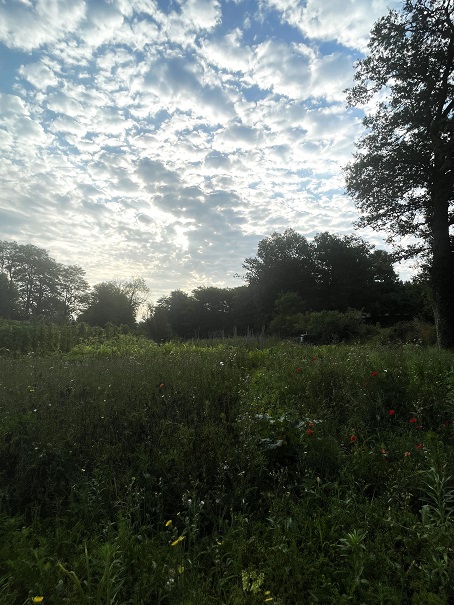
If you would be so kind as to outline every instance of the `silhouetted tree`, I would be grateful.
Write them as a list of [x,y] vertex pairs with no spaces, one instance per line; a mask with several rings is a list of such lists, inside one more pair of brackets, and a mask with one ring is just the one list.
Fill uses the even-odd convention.
[[135,313],[134,308],[127,296],[117,284],[110,282],[104,282],[94,286],[92,291],[89,296],[89,300],[87,308],[79,315],[78,320],[93,326],[99,326],[103,327],[107,324],[120,325],[125,325],[131,327],[135,326]]
[[392,241],[398,242],[402,236],[415,236],[419,243],[404,250],[407,256],[423,252],[428,255],[439,346],[454,347],[454,256],[450,231],[454,221],[454,0],[405,0],[401,13],[393,10],[377,22],[372,30],[366,58],[358,62],[355,78],[357,83],[348,93],[349,105],[371,107],[371,99],[379,98],[364,120],[367,131],[358,142],[354,159],[346,168],[347,189],[362,213],[360,224],[387,230]]
[[276,232],[259,242],[257,256],[253,258],[247,258],[242,265],[246,270],[245,277],[254,295],[256,305],[262,316],[262,321],[268,321],[272,315],[276,299],[280,293],[291,291],[297,292],[309,307],[313,306],[317,292],[316,269],[313,252],[313,245],[304,237],[292,229],[288,229],[282,234]]
[[186,293],[180,290],[176,290],[171,292],[168,296],[159,299],[155,307],[155,314],[158,308],[167,311],[166,315],[171,326],[172,331],[172,335],[184,338],[189,338],[197,336],[197,324],[195,320],[196,303],[194,299]]
[[22,245],[12,242],[0,242],[0,273],[6,277],[10,285],[17,292],[18,300],[18,315],[25,319],[35,317],[63,320],[71,319],[80,307],[84,294],[89,287],[84,278],[84,271],[79,267],[60,264],[50,257],[46,250],[30,244]]
[[290,229],[281,234],[275,233],[259,243],[257,258],[247,259],[244,264],[251,291],[255,294],[258,306],[267,322],[274,314],[282,312],[274,306],[278,300],[278,307],[286,304],[297,303],[301,310],[309,311],[332,310],[345,311],[351,307],[374,314],[374,319],[378,322],[381,313],[387,316],[391,310],[386,307],[385,299],[388,294],[399,289],[401,285],[392,266],[392,257],[384,251],[375,249],[359,237],[347,236],[341,237],[327,233],[317,234],[311,244],[301,235]]
[[0,272],[0,317],[6,319],[17,319],[19,315],[19,297],[16,289],[13,283],[8,278],[6,274]]

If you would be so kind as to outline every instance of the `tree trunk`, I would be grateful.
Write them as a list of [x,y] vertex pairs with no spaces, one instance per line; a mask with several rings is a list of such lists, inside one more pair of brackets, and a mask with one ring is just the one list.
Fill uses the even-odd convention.
[[445,180],[442,176],[434,186],[432,192],[433,211],[432,220],[432,250],[433,256],[432,260],[431,277],[434,305],[434,310],[438,347],[443,348],[449,348],[454,349],[454,252],[450,246],[448,211],[450,195],[449,188],[443,187]]

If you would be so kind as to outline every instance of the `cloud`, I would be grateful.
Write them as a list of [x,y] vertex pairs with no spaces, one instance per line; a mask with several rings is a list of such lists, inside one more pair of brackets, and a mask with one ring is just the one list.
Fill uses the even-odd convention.
[[290,45],[284,42],[277,42],[270,40],[258,45],[254,53],[253,65],[250,76],[252,81],[263,89],[269,89],[276,93],[295,99],[303,99],[310,96],[310,65],[314,57],[313,51],[307,46],[303,44],[296,44]]
[[252,49],[243,43],[242,38],[242,32],[237,28],[223,36],[211,39],[206,39],[202,41],[202,56],[209,62],[219,68],[232,73],[241,72],[245,73],[250,70],[254,55]]
[[19,73],[37,89],[44,90],[50,87],[54,87],[58,85],[59,80],[51,66],[44,63],[29,63],[29,64],[21,66]]
[[317,0],[309,0],[305,2],[292,0],[264,0],[267,6],[276,10],[280,13],[282,21],[286,22],[298,29],[309,39],[328,41],[335,41],[345,46],[353,49],[364,50],[367,44],[369,33],[375,21],[386,13],[389,8],[400,8],[401,4],[400,0],[374,0],[365,2],[364,0],[331,0],[327,2],[321,2]]
[[57,41],[69,33],[75,32],[85,19],[86,9],[86,3],[82,0],[37,0],[33,2],[23,2],[19,0],[10,0],[9,2],[0,4],[0,40],[10,47],[30,51]]

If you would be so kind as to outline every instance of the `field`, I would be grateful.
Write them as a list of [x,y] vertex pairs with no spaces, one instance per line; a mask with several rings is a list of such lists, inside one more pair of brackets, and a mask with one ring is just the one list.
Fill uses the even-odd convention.
[[5,349],[0,365],[0,605],[21,605],[40,601],[45,605],[127,604],[236,605],[389,604],[448,605],[454,602],[454,431],[454,354],[417,346],[381,347],[343,345],[315,347],[244,340],[160,345],[120,334],[109,341],[75,345],[68,353],[14,354]]

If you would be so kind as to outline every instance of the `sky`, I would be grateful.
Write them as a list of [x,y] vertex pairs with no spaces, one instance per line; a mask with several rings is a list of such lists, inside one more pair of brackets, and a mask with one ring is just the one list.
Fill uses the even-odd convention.
[[[345,195],[342,169],[351,159],[355,141],[363,131],[361,110],[346,107],[344,90],[353,84],[354,65],[365,53],[372,23],[402,2],[395,0],[0,0],[0,239],[43,247],[58,263],[81,265],[90,284],[143,276],[155,301],[176,288],[189,292],[199,286],[235,287],[243,284],[243,260],[256,255],[259,240],[292,227],[310,240],[323,230],[340,236],[355,233],[380,248],[387,249],[384,233],[353,229],[358,216],[353,202]],[[404,280],[410,269],[403,267],[399,273]]]

